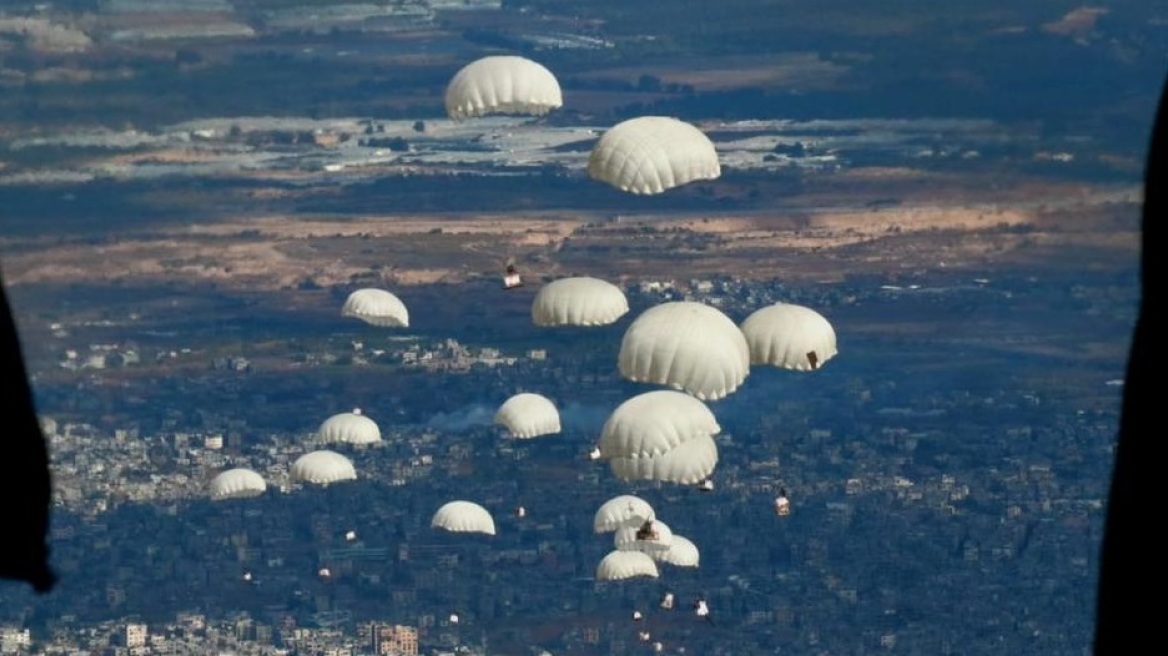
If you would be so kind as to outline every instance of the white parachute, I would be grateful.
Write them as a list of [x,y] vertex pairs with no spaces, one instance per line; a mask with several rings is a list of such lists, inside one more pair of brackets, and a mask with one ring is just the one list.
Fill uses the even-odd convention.
[[385,327],[409,327],[409,316],[407,308],[399,298],[390,292],[382,289],[372,288],[363,288],[352,292],[347,298],[342,308],[341,314],[345,317],[354,317],[374,326]]
[[618,123],[602,135],[591,152],[587,167],[588,173],[593,179],[607,183],[623,191],[642,195],[657,194],[693,181],[717,179],[722,173],[716,149],[708,137],[695,126],[674,118],[658,116],[643,116]]
[[538,326],[599,326],[611,324],[629,311],[629,305],[623,290],[611,283],[594,277],[569,277],[553,281],[541,287],[532,304],[532,322]]
[[598,533],[613,532],[626,525],[640,526],[644,521],[655,519],[655,512],[649,503],[635,495],[618,495],[603,503],[595,514],[593,524],[594,532]]
[[249,498],[262,495],[266,490],[266,483],[262,476],[253,470],[245,468],[234,468],[222,472],[213,478],[210,483],[210,498],[214,501]]
[[480,505],[470,501],[456,500],[447,503],[440,507],[432,517],[431,524],[432,528],[440,528],[451,532],[460,533],[470,532],[487,534],[492,536],[496,534],[496,528],[494,520],[488,511]]
[[602,458],[608,460],[613,474],[623,481],[647,480],[686,484],[700,483],[712,474],[718,461],[718,452],[713,436],[721,430],[714,415],[702,401],[692,396],[672,390],[658,390],[633,397],[616,408],[603,426],[599,446]]
[[506,400],[497,411],[494,419],[495,423],[504,426],[513,438],[528,439],[561,432],[561,425],[559,413],[553,402],[544,396],[533,393],[519,393]]
[[300,456],[291,466],[291,477],[293,481],[325,486],[339,482],[354,480],[358,477],[351,461],[343,455],[329,450],[318,450]]
[[562,91],[554,75],[544,66],[527,58],[510,55],[484,57],[466,65],[453,76],[445,91],[445,108],[449,117],[456,120],[495,114],[543,115],[563,105]]
[[654,535],[653,539],[642,539],[638,535],[642,529],[642,525],[627,525],[619,527],[614,534],[614,548],[623,551],[642,551],[650,554],[669,549],[674,538],[672,531],[668,525],[659,519],[650,521]]
[[369,444],[381,441],[381,433],[377,424],[370,418],[364,415],[358,407],[350,412],[339,413],[328,418],[319,426],[318,437],[322,442],[329,443]]
[[689,539],[681,535],[674,533],[668,549],[648,552],[657,561],[680,567],[698,567],[700,560],[700,552],[694,543]]
[[623,377],[632,381],[666,385],[687,392],[702,400],[720,399],[735,391],[749,375],[750,353],[745,337],[737,325],[718,309],[694,301],[674,301],[659,304],[646,310],[630,324],[622,339],[618,359],[618,368]]
[[603,458],[647,458],[661,455],[682,444],[698,437],[716,435],[721,429],[714,415],[702,401],[692,396],[673,390],[657,390],[640,394],[621,403],[609,416],[602,428],[599,446]]
[[603,581],[622,580],[637,577],[645,577],[658,578],[659,572],[656,562],[647,554],[639,551],[628,551],[614,550],[603,557],[597,566],[595,576],[597,580]]
[[815,310],[799,305],[788,303],[777,303],[755,311],[742,322],[741,329],[750,348],[751,364],[767,364],[785,369],[801,371],[814,371],[838,354],[836,333],[830,322]]
[[660,481],[688,485],[697,484],[705,480],[713,473],[718,461],[718,451],[714,439],[708,435],[700,435],[676,446],[663,454],[646,457],[620,457],[612,458],[609,463],[614,476],[623,481]]

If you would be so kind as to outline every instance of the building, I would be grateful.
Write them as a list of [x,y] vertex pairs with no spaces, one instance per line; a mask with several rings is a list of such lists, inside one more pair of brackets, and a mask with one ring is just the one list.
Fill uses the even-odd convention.
[[418,656],[418,633],[416,627],[397,625],[386,625],[375,623],[371,626],[372,649],[375,654],[391,656]]
[[19,628],[11,626],[0,626],[0,654],[14,654],[27,653],[31,643],[31,637],[30,630],[26,628]]
[[125,625],[122,636],[124,645],[129,648],[142,647],[146,646],[148,634],[146,624],[140,623],[129,623]]

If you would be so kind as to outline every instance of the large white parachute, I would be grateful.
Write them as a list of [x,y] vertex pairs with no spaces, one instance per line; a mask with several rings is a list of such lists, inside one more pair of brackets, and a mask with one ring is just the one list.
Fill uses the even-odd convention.
[[354,317],[373,325],[381,327],[409,327],[409,316],[407,308],[397,296],[385,290],[374,288],[363,288],[355,291],[350,294],[343,305],[341,314],[345,317]]
[[737,325],[718,309],[693,301],[672,301],[651,307],[630,324],[623,337],[618,358],[619,372],[625,378],[633,381],[666,385],[682,390],[704,400],[716,400],[734,392],[749,374],[750,354],[746,339]]
[[358,407],[352,411],[341,413],[331,416],[322,423],[318,431],[318,436],[321,441],[327,443],[371,444],[381,441],[381,433],[377,424],[370,418],[364,415]]
[[625,401],[613,411],[603,426],[599,443],[602,458],[647,458],[663,454],[680,445],[701,436],[710,436],[721,431],[714,415],[702,401],[692,396],[673,390],[656,390],[635,396]]
[[613,457],[609,462],[611,470],[616,477],[624,481],[633,481],[642,480],[667,482],[687,485],[700,483],[710,477],[718,463],[718,451],[714,439],[708,435],[701,435],[676,446],[662,454],[645,457]]
[[611,324],[629,311],[628,301],[623,291],[612,283],[594,277],[569,277],[556,280],[541,287],[532,304],[532,322],[538,326],[598,326]]
[[230,499],[252,498],[263,494],[266,490],[266,483],[262,476],[253,470],[245,468],[235,468],[224,471],[213,478],[210,484],[210,498],[215,501]]
[[445,91],[445,105],[448,116],[455,120],[494,114],[542,115],[563,106],[562,91],[554,75],[545,66],[524,57],[506,55],[483,57],[465,66],[454,75]]
[[693,181],[717,179],[721,173],[720,163],[714,146],[708,137],[695,126],[674,118],[658,116],[645,116],[622,121],[604,133],[591,151],[587,167],[590,177],[609,184],[623,191],[642,195],[657,194]]
[[635,495],[618,495],[603,503],[595,514],[593,525],[595,533],[613,532],[626,525],[640,526],[644,521],[655,519],[655,512],[649,503]]
[[489,512],[480,505],[470,501],[456,500],[447,503],[440,507],[432,517],[431,526],[458,533],[471,532],[492,535],[496,534],[495,522]]
[[811,371],[819,368],[838,353],[836,333],[830,322],[815,310],[799,305],[788,303],[777,303],[754,311],[740,326],[749,346],[752,364],[767,364],[790,370]]
[[533,393],[519,393],[506,400],[497,411],[494,419],[495,423],[504,426],[513,438],[528,439],[561,432],[561,425],[559,412],[551,400],[541,395]]
[[303,455],[294,462],[291,468],[291,477],[293,481],[326,486],[338,482],[353,480],[357,478],[355,469],[351,461],[343,455],[329,450],[318,450]]
[[647,554],[640,551],[628,551],[614,550],[606,555],[598,564],[595,575],[596,579],[601,581],[622,580],[637,577],[645,577],[658,578],[659,572],[656,562]]

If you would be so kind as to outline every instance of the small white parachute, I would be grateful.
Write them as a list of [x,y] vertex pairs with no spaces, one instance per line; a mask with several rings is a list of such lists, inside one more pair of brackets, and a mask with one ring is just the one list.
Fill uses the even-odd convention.
[[351,317],[359,319],[371,325],[382,327],[409,327],[409,316],[407,308],[399,298],[390,292],[382,289],[372,288],[363,288],[352,292],[347,298],[342,308],[341,313],[343,317]]
[[561,432],[561,425],[559,412],[551,400],[541,395],[533,393],[519,393],[506,400],[495,413],[494,422],[505,427],[513,438],[528,439]]
[[381,433],[377,424],[370,418],[362,413],[358,407],[354,410],[334,415],[325,420],[318,429],[318,437],[321,442],[328,443],[370,444],[381,441]]
[[639,551],[626,551],[614,550],[606,555],[597,566],[595,576],[597,580],[604,581],[623,580],[638,577],[658,578],[659,572],[656,562],[647,554]]
[[747,317],[740,326],[745,337],[750,351],[751,364],[765,364],[796,371],[815,371],[838,354],[836,333],[830,322],[815,310],[799,305],[787,303],[777,303],[757,310]]
[[587,167],[590,177],[627,192],[640,195],[658,194],[673,188],[698,180],[713,180],[721,176],[721,169],[716,149],[708,137],[695,126],[674,118],[659,116],[643,116],[618,123],[602,135],[591,152]]
[[655,512],[649,503],[635,495],[618,495],[603,503],[595,514],[593,523],[594,533],[600,533],[613,532],[626,525],[640,526],[644,521],[655,519]]
[[235,468],[224,471],[213,478],[210,484],[210,498],[214,501],[249,498],[262,495],[266,490],[266,483],[262,476],[253,470],[245,468]]
[[325,486],[339,482],[354,480],[358,477],[351,461],[343,455],[329,450],[318,450],[300,456],[293,464],[291,468],[291,477],[293,481]]
[[432,517],[431,524],[432,528],[440,528],[451,532],[460,533],[470,532],[491,535],[496,535],[496,528],[494,520],[488,511],[480,505],[470,501],[456,500],[447,503],[440,507]]
[[700,560],[700,552],[694,543],[689,539],[675,533],[668,549],[649,552],[651,556],[660,562],[680,567],[698,567]]
[[445,107],[449,117],[458,120],[494,114],[544,115],[563,105],[562,90],[554,75],[543,65],[524,57],[509,55],[483,57],[466,65],[455,74],[447,86],[445,94]]
[[668,525],[659,519],[651,521],[653,537],[644,539],[639,536],[643,525],[626,525],[618,528],[614,535],[614,548],[623,551],[642,551],[650,554],[669,549],[674,538],[674,534]]
[[538,326],[599,326],[612,324],[629,311],[628,301],[623,291],[612,283],[594,277],[569,277],[556,280],[542,286],[532,302],[532,322]]

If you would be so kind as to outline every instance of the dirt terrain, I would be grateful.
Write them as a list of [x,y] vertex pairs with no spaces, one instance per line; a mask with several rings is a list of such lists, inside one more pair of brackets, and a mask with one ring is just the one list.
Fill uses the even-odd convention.
[[[160,228],[145,236],[107,243],[8,243],[4,270],[9,285],[79,282],[213,281],[225,288],[278,291],[306,284],[329,286],[361,282],[402,286],[460,281],[497,274],[510,256],[528,276],[596,275],[608,278],[674,277],[690,274],[835,279],[847,273],[888,272],[941,267],[979,269],[1038,259],[1067,261],[1068,266],[1108,266],[1133,261],[1138,251],[1138,192],[1132,189],[1047,184],[1002,190],[989,198],[945,188],[905,196],[895,205],[871,207],[835,194],[823,205],[814,190],[796,204],[770,212],[628,217],[549,215],[369,215],[338,218],[240,214],[210,223]],[[885,172],[886,182],[898,177]]]

